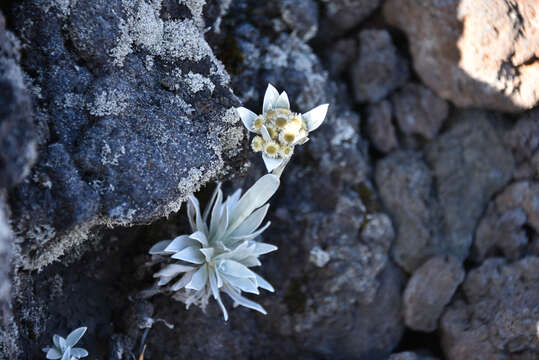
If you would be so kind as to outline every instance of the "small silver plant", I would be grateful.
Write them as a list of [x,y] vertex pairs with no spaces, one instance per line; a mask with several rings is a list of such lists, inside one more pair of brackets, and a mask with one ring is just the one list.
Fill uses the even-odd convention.
[[174,293],[173,298],[185,303],[187,308],[193,304],[205,309],[211,296],[215,298],[221,309],[226,322],[228,313],[220,297],[220,291],[228,294],[234,303],[267,314],[263,307],[241,295],[242,292],[259,294],[259,288],[274,292],[273,287],[264,279],[249,268],[261,265],[258,256],[277,250],[276,246],[254,240],[270,225],[269,220],[265,225],[261,226],[269,207],[268,201],[278,189],[280,182],[278,177],[269,173],[261,178],[242,196],[240,188],[225,200],[219,184],[202,214],[198,199],[194,195],[189,196],[187,212],[192,233],[188,235],[181,235],[172,240],[161,241],[154,245],[149,252],[152,256],[158,257],[157,261],[168,261],[153,277],[158,278],[157,286]]
[[87,330],[87,327],[81,327],[74,330],[65,338],[55,334],[53,337],[53,347],[46,347],[42,349],[46,354],[46,359],[77,360],[88,356],[88,352],[84,349],[79,347],[74,347],[79,341]]
[[251,147],[253,151],[262,153],[262,157],[268,172],[280,176],[284,168],[293,154],[296,145],[301,145],[308,141],[308,135],[322,124],[326,116],[329,104],[320,105],[303,114],[295,113],[290,110],[290,104],[288,96],[284,90],[281,94],[269,83],[264,96],[262,114],[258,115],[245,107],[240,107],[236,109],[245,127],[251,132],[258,134],[252,139]]

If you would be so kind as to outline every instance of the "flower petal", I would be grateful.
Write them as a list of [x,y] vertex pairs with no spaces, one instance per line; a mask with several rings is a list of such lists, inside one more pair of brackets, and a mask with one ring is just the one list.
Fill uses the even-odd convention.
[[284,159],[282,158],[272,158],[263,154],[262,155],[263,160],[268,172],[269,173],[278,167],[283,163]]
[[216,263],[216,268],[221,274],[239,278],[256,278],[256,274],[241,263],[231,260],[223,260]]
[[225,284],[224,284],[223,288],[226,293],[238,304],[251,309],[261,312],[261,313],[266,315],[267,313],[263,307],[256,303],[242,296],[235,290],[230,286]]
[[328,110],[329,104],[324,104],[318,106],[306,113],[302,115],[306,123],[307,129],[310,132],[315,130],[321,125],[325,118]]
[[185,287],[188,289],[192,289],[196,291],[200,291],[206,284],[208,281],[208,267],[205,263],[200,269],[195,272],[191,280]]
[[217,276],[215,272],[210,272],[209,277],[210,283],[210,287],[214,298],[218,303],[223,313],[224,319],[226,322],[228,319],[228,313],[221,299],[217,280]]
[[236,110],[240,117],[244,125],[248,130],[252,132],[254,131],[253,124],[257,116],[257,114],[256,114],[250,110],[244,107],[237,107]]
[[66,345],[70,347],[72,347],[79,341],[86,331],[88,327],[81,327],[74,330],[67,336],[66,341]]
[[263,113],[265,113],[269,110],[273,109],[274,105],[277,100],[279,96],[277,89],[270,84],[269,83],[265,93],[263,103]]
[[172,258],[185,261],[191,263],[200,264],[204,263],[204,259],[203,255],[200,251],[200,248],[195,246],[190,246],[172,255]]
[[230,215],[230,224],[227,231],[229,233],[233,232],[237,227],[241,225],[246,218],[255,210],[264,205],[275,193],[279,187],[280,181],[278,177],[271,174],[267,174],[258,180],[241,198]]
[[286,92],[284,90],[279,96],[276,101],[275,104],[275,108],[283,108],[290,109],[290,106],[289,99]]

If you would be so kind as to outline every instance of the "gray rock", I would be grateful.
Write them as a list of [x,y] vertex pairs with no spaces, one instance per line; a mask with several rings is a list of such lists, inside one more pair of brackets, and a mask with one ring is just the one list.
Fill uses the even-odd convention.
[[493,127],[489,122],[485,113],[472,111],[464,111],[456,114],[452,119],[455,123],[453,127],[440,136],[426,147],[426,155],[436,181],[436,188],[442,213],[443,228],[445,235],[445,241],[441,244],[444,253],[451,254],[461,260],[465,259],[468,255],[475,229],[492,195],[501,190],[510,179],[514,168],[514,160],[509,150],[504,147]]
[[418,353],[409,351],[404,352],[396,353],[395,353],[391,355],[388,359],[389,360],[438,360],[438,358],[426,355],[422,355]]
[[325,4],[326,15],[331,26],[330,29],[332,33],[340,34],[357,26],[377,9],[382,1],[380,0],[322,0]]
[[304,40],[307,41],[313,38],[316,34],[318,30],[318,19],[319,15],[318,4],[315,0],[281,0],[281,16],[286,25],[292,29],[296,34]]
[[517,163],[520,163],[528,161],[532,158],[539,148],[539,111],[533,110],[520,118],[511,130],[505,133],[503,139],[506,144],[512,148],[515,159]]
[[391,98],[394,108],[395,116],[402,132],[407,135],[420,135],[429,140],[431,140],[436,136],[448,115],[449,107],[446,101],[440,98],[429,89],[421,85],[413,83],[409,83],[394,94]]
[[408,151],[396,151],[377,163],[375,173],[376,183],[382,200],[386,208],[391,215],[395,224],[397,235],[392,252],[393,257],[398,264],[408,272],[411,272],[433,255],[441,253],[441,249],[443,241],[440,227],[438,203],[432,191],[434,181],[427,165],[422,158],[421,153]]
[[529,238],[527,227],[535,234],[539,234],[539,212],[537,208],[539,203],[539,182],[520,181],[507,186],[490,204],[485,214],[478,225],[473,248],[474,260],[481,261],[486,257],[495,255],[500,252],[508,259],[516,260],[526,253],[527,246],[534,240]]
[[362,30],[359,35],[359,56],[352,68],[352,80],[356,102],[378,102],[386,96],[392,91],[405,84],[409,76],[408,63],[398,53],[392,42],[390,35],[386,30]]
[[332,43],[330,50],[324,52],[323,55],[325,55],[327,59],[328,67],[329,72],[336,77],[340,76],[347,73],[352,64],[357,59],[358,47],[357,40],[354,38],[344,38]]
[[109,1],[59,3],[49,4],[24,1],[18,9],[16,27],[24,42],[23,69],[32,75],[35,87],[39,89],[38,113],[51,130],[49,139],[41,139],[40,160],[29,178],[14,191],[10,199],[21,249],[21,265],[28,269],[41,269],[87,239],[91,229],[100,226],[132,225],[150,222],[178,210],[183,199],[209,181],[230,172],[229,160],[237,155],[244,134],[232,107],[239,104],[228,85],[228,75],[211,50],[200,29],[204,22],[193,3],[189,3],[188,11],[168,19],[161,18],[161,1],[151,5],[145,2],[113,0]]
[[367,109],[368,116],[367,119],[367,132],[369,137],[376,149],[384,153],[388,153],[398,147],[398,142],[396,134],[395,127],[392,122],[392,106],[390,102],[385,100],[378,103],[369,105]]
[[438,327],[438,321],[443,312],[445,307],[450,301],[457,288],[464,279],[465,273],[461,263],[457,260],[451,257],[433,257],[415,271],[406,286],[403,297],[405,325],[414,330],[428,332],[435,331]]
[[535,359],[539,353],[539,341],[537,337],[537,319],[539,315],[539,289],[537,285],[539,278],[539,258],[530,256],[511,264],[500,258],[487,259],[481,266],[469,272],[461,289],[466,300],[459,300],[452,303],[441,319],[441,333],[443,350],[449,360],[464,359],[496,359],[500,358]]
[[402,0],[390,0],[385,2],[383,11],[386,19],[390,24],[403,30],[407,35],[416,72],[423,82],[441,97],[450,100],[460,107],[480,107],[503,111],[516,111],[532,108],[539,99],[539,64],[535,56],[539,48],[539,34],[535,29],[536,14],[539,10],[537,3],[524,0],[507,1],[501,0],[434,0],[430,1]]
[[29,174],[31,167],[37,156],[35,135],[32,120],[32,103],[25,84],[24,75],[19,65],[20,57],[20,44],[18,39],[10,32],[6,30],[5,18],[0,11],[0,189],[10,187],[18,183]]

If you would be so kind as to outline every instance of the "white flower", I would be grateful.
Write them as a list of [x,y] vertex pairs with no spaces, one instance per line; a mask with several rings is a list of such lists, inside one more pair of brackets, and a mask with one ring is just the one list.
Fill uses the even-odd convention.
[[[308,134],[318,128],[324,120],[328,109],[329,104],[325,104],[318,106],[304,114],[300,114],[291,112],[289,100],[287,95],[284,91],[280,94],[270,83],[268,85],[263,102],[263,111],[261,115],[258,115],[246,108],[242,107],[236,109],[245,127],[251,132],[261,135],[265,142],[275,142],[280,146],[285,146],[291,148],[290,151],[280,151],[276,157],[274,153],[267,153],[262,149],[262,157],[269,173],[282,165],[292,155],[294,146],[298,144],[304,144],[308,139]],[[274,146],[268,149],[273,150]],[[288,157],[284,154],[290,154]]]
[[260,228],[269,207],[267,202],[276,191],[280,183],[278,177],[268,174],[260,178],[242,197],[240,188],[224,201],[222,191],[218,185],[204,212],[201,212],[198,200],[191,194],[188,203],[188,218],[193,232],[189,235],[181,235],[172,240],[162,241],[154,245],[148,252],[153,255],[168,256],[176,261],[167,265],[154,275],[158,280],[157,286],[167,286],[168,290],[175,292],[174,298],[185,303],[188,309],[191,304],[198,305],[204,310],[211,295],[217,301],[227,321],[228,314],[220,296],[221,291],[227,294],[238,304],[266,314],[262,306],[242,296],[241,292],[259,294],[258,287],[274,292],[273,287],[265,280],[248,268],[261,265],[258,256],[277,250],[276,246],[254,240],[269,226],[270,221]]
[[82,337],[86,331],[88,327],[81,327],[72,331],[65,339],[58,335],[53,335],[53,347],[47,347],[42,349],[46,354],[46,359],[76,360],[88,356],[88,352],[84,349],[79,347],[74,347]]

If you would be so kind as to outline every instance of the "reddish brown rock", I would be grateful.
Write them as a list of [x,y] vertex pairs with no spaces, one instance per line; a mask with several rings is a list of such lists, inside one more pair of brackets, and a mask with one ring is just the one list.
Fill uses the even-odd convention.
[[532,108],[539,99],[539,32],[536,25],[539,20],[539,2],[532,0],[514,0],[510,1],[498,0],[388,0],[384,6],[384,15],[389,23],[405,31],[408,37],[415,69],[425,84],[437,92],[439,96],[450,100],[460,107],[479,107],[512,112]]

